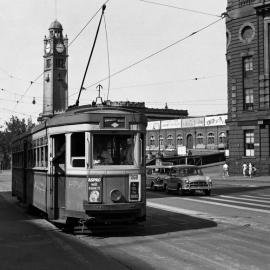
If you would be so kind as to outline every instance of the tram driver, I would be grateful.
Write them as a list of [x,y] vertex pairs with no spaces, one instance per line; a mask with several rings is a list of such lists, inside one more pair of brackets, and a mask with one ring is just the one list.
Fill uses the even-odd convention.
[[53,165],[55,166],[56,170],[57,173],[61,173],[65,171],[65,143],[62,143],[62,145],[60,145],[56,151],[55,155],[52,160]]
[[94,152],[94,161],[93,159],[94,165],[104,165],[113,164],[113,162],[111,154],[111,149],[110,144],[109,142],[104,145],[98,144],[100,145],[95,145]]

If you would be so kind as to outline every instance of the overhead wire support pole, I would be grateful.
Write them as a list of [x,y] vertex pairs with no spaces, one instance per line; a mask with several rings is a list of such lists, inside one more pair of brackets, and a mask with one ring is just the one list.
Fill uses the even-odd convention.
[[106,5],[104,4],[102,7],[102,12],[98,26],[95,37],[93,45],[91,51],[86,68],[81,85],[77,100],[76,99],[76,104],[74,105],[79,106],[79,101],[82,89],[83,89],[83,87],[85,79],[88,69],[90,62],[95,46],[96,42],[100,27],[101,23],[104,13],[105,9],[106,9]]

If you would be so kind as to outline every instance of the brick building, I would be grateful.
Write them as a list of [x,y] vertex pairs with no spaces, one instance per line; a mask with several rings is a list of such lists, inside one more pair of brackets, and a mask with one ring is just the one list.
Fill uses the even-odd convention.
[[269,42],[270,36],[270,1],[258,0],[228,0],[226,24],[227,50],[228,84],[228,116],[227,125],[229,129],[229,157],[228,159],[231,173],[240,175],[243,162],[250,162],[256,165],[258,174],[269,174],[270,170],[270,119],[269,86],[269,64],[270,46]]
[[226,115],[216,115],[201,117],[192,117],[188,118],[158,121],[148,122],[146,141],[146,152],[154,154],[160,152],[166,155],[176,155],[184,151],[185,155],[187,151],[191,150],[193,154],[196,154],[204,152],[210,152],[224,150],[227,148],[227,127],[225,122],[228,116]]

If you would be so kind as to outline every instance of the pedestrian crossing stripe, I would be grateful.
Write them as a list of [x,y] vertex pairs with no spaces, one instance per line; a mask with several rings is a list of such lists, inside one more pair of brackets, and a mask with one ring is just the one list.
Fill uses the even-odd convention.
[[230,196],[220,195],[219,197],[232,199],[243,200],[248,201],[259,202],[266,203],[270,204],[270,200],[263,200],[263,198],[261,199],[256,199],[260,197],[255,197],[251,196],[243,197],[244,196],[236,197]]
[[[226,207],[238,209],[251,211],[256,212],[266,213],[270,214],[270,210],[261,209],[257,208],[253,208],[241,206],[234,205],[228,204],[230,202],[228,199],[227,203],[216,202],[208,200],[197,199],[185,198],[181,198],[181,199],[189,201],[199,202],[207,204],[217,205]],[[258,205],[262,207],[264,206],[262,205]],[[244,203],[242,204],[248,204],[246,203],[242,202]],[[213,198],[209,198],[207,199],[211,199]],[[239,201],[236,202],[239,203]],[[224,199],[223,202],[225,201]],[[222,200],[221,198],[220,200]]]
[[[239,197],[247,198],[251,198],[258,199],[261,201],[264,201],[262,200],[267,199],[267,197],[258,196],[248,195],[240,195]],[[269,200],[266,202],[269,202],[270,204],[270,197]]]
[[[253,203],[241,201],[242,200],[234,197],[228,196],[220,196],[219,198],[217,197],[207,198],[207,200],[220,201],[224,202],[239,203],[252,206],[257,206],[261,207],[268,208],[270,209],[270,205],[259,204],[257,203]],[[229,198],[234,198],[232,199]],[[221,197],[223,198],[220,198]]]

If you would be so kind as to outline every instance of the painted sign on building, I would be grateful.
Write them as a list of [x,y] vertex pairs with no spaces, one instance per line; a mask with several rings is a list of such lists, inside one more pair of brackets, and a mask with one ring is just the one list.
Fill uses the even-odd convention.
[[172,120],[165,120],[161,122],[161,129],[171,129],[180,128],[182,127],[181,120],[182,119],[174,119]]
[[148,122],[147,129],[148,130],[159,130],[160,128],[160,121],[151,121],[153,122]]
[[190,118],[182,119],[182,126],[183,128],[198,127],[203,127],[204,125],[204,117],[199,117],[197,118]]
[[227,115],[217,115],[215,116],[206,116],[205,119],[205,126],[222,126],[226,125]]

